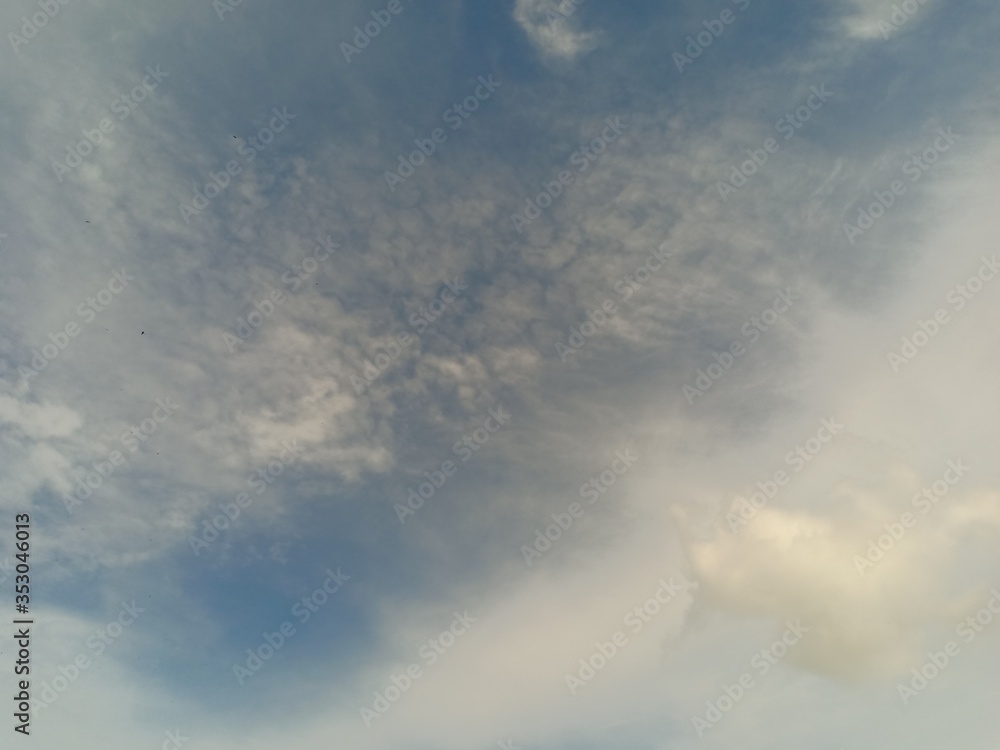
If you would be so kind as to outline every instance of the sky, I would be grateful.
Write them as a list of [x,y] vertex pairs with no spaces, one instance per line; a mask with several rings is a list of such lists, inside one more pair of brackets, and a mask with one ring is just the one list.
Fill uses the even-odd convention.
[[[995,749],[995,676],[1000,665],[1000,467],[997,463],[1000,253],[1000,16],[986,0],[669,1],[527,0],[477,2],[11,0],[0,9],[0,579],[5,611],[14,613],[18,524],[30,518],[30,736],[17,736],[16,698],[2,731],[33,748],[236,750],[350,748],[358,750],[716,750]],[[6,690],[18,691],[16,635],[0,648]]]

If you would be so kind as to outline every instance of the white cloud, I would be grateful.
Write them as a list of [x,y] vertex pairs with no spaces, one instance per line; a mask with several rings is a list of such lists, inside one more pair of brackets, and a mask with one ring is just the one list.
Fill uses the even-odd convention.
[[43,404],[20,401],[9,396],[0,395],[0,425],[14,425],[28,438],[37,439],[69,436],[82,425],[82,418],[76,411],[61,405]]
[[514,11],[514,17],[538,49],[546,56],[561,59],[570,60],[597,47],[599,39],[597,32],[579,30],[574,0],[517,0]]
[[849,35],[861,39],[888,39],[895,35],[907,24],[916,24],[927,10],[932,0],[908,0],[904,2],[897,0],[847,0],[850,12],[844,19],[844,25]]

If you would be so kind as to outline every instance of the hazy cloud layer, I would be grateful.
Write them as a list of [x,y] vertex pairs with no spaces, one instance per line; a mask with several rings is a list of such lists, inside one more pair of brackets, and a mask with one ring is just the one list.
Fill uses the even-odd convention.
[[[0,12],[3,48],[0,154],[0,512],[32,514],[35,698],[81,653],[95,661],[32,719],[38,746],[154,747],[179,727],[187,749],[348,746],[360,748],[571,747],[933,747],[993,748],[987,696],[1000,653],[993,624],[968,637],[959,627],[992,601],[1000,520],[996,430],[998,178],[996,13],[988,3],[837,3],[608,4],[522,0],[502,6],[339,3],[159,5],[68,2],[30,37],[22,31],[40,6],[20,1]],[[951,639],[961,647],[947,668],[905,704],[897,688]],[[701,735],[696,721],[747,672],[755,684]],[[809,630],[765,671],[754,659],[799,620]],[[110,644],[89,639],[132,601],[145,610]],[[586,680],[586,663],[621,631],[625,642]],[[266,660],[258,648],[287,621],[296,632]],[[351,577],[338,592],[315,599],[332,569]],[[664,582],[687,582],[667,603],[655,599]],[[458,612],[476,619],[461,635],[448,630]],[[261,667],[239,682],[250,648]],[[0,540],[0,561],[14,555],[12,535]]]

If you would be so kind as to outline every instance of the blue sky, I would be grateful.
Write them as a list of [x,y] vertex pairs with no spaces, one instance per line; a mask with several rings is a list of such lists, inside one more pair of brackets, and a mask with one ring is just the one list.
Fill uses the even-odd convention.
[[[997,353],[998,15],[986,1],[602,2],[275,3],[12,2],[0,12],[0,481],[0,562],[14,559],[13,516],[32,515],[33,698],[82,655],[93,660],[32,716],[36,747],[160,748],[179,730],[185,750],[346,745],[363,750],[500,747],[625,749],[995,747],[995,723],[985,707],[1000,658],[998,584]],[[98,653],[91,638],[133,603],[143,611]],[[285,622],[295,629],[250,677],[239,672]],[[953,642],[946,667],[918,691],[912,674]],[[753,658],[778,642],[782,653],[765,672]],[[383,713],[372,707],[400,682],[408,685]],[[365,24],[379,32],[345,58]],[[655,593],[686,582],[665,604]],[[318,597],[304,623],[302,597]]]

